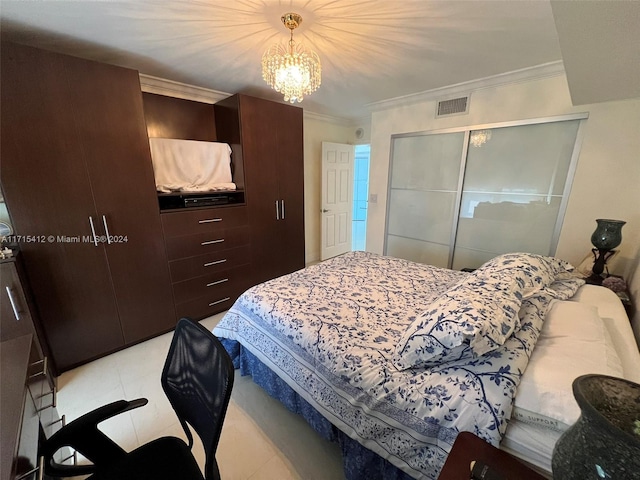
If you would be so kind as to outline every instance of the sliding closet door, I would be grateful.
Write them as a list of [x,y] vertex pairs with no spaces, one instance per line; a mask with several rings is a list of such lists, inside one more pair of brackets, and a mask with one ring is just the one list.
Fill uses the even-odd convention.
[[466,164],[452,268],[476,267],[499,254],[509,252],[526,252],[550,255],[555,253],[558,229],[564,196],[568,194],[567,181],[580,120],[564,121],[507,127],[471,132]]
[[392,151],[385,249],[387,255],[443,267],[447,267],[449,261],[452,233],[457,215],[457,197],[459,188],[461,164],[463,156],[465,132],[396,137],[392,141]]

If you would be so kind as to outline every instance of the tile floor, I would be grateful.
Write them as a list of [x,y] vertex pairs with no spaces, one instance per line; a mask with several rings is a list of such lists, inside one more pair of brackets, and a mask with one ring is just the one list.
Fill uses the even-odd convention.
[[[216,456],[223,480],[340,480],[344,478],[341,455],[338,446],[319,437],[301,417],[290,412],[253,383],[250,377],[241,377],[237,370],[233,390]],[[60,414],[65,414],[68,422],[92,409],[115,400],[145,397],[150,401],[146,406],[127,412],[102,423],[99,428],[126,450],[130,450],[155,438],[168,435],[186,438],[177,418],[161,388],[160,377],[172,335],[168,333],[64,373],[58,379],[59,390],[57,407]],[[201,321],[207,328],[212,329],[223,315],[220,314]],[[195,456],[203,468],[204,454],[201,444],[194,445]]]

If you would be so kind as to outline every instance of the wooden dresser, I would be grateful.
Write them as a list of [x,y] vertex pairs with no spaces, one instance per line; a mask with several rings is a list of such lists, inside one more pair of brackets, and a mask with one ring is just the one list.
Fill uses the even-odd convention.
[[251,257],[250,252],[250,234],[246,206],[230,206],[226,207],[195,209],[183,209],[166,212],[161,214],[177,316],[198,319],[220,312],[229,308],[240,294],[250,286]]
[[[39,463],[37,456],[39,441],[43,436],[47,438],[64,425],[64,420],[59,418],[55,405],[57,384],[48,359],[48,347],[41,331],[28,280],[22,264],[22,253],[14,250],[14,256],[0,261],[0,322],[1,386],[0,421],[2,438],[0,480],[6,480],[40,478]],[[67,456],[61,451],[60,457]]]
[[47,438],[64,425],[64,419],[59,418],[55,405],[56,395],[56,386],[48,373],[46,357],[39,361],[33,362],[34,356],[38,356],[38,349],[32,335],[28,334],[5,341],[0,344],[0,373],[2,378],[0,412],[1,434],[1,457],[0,480],[42,478],[42,461],[38,456],[39,442],[43,437]]
[[184,209],[183,199],[198,193],[178,192],[159,195],[162,223],[177,316],[199,319],[228,309],[242,292],[253,285],[304,268],[304,216],[303,121],[301,108],[244,95],[234,95],[213,105],[144,92],[143,97],[148,136],[185,140],[228,143],[232,149],[231,162],[232,178],[238,190],[220,193],[232,197],[229,205]]

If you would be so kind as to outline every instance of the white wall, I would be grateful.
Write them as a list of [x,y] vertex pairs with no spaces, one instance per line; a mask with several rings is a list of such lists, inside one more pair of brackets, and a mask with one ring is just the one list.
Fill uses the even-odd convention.
[[[640,257],[640,99],[576,106],[572,106],[565,75],[559,74],[554,76],[473,90],[471,94],[469,113],[436,120],[434,114],[437,100],[427,100],[408,105],[394,106],[372,113],[371,138],[370,194],[377,194],[378,202],[369,204],[367,236],[367,250],[382,253],[383,249],[390,147],[390,138],[392,134],[460,127],[586,112],[589,116],[556,255],[577,265],[591,249],[590,236],[596,226],[595,218],[611,218],[624,220],[628,223],[623,227],[623,241],[619,248],[620,252],[611,266],[611,271],[627,278],[637,300],[640,287],[640,275],[637,271]],[[640,318],[635,318],[636,335],[640,340]]]
[[347,123],[331,118],[324,119],[309,115],[304,115],[304,185],[305,219],[305,256],[306,264],[320,260],[320,225],[322,166],[322,141],[349,144],[355,143],[355,127]]

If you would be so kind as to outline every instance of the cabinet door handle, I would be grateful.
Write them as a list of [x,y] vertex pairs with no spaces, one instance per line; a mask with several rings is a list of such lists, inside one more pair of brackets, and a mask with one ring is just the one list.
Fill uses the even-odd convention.
[[228,281],[228,278],[225,278],[223,279],[209,283],[206,286],[208,287],[220,284]]
[[285,220],[285,202],[283,198],[281,201],[281,206],[282,214],[281,216],[282,220]]
[[225,298],[215,301],[209,304],[210,307],[223,302],[230,300],[230,297],[225,297]]
[[89,221],[93,237],[93,240],[94,246],[98,247],[98,243],[94,225],[93,221],[92,216],[89,216]]
[[213,244],[221,243],[224,242],[224,239],[216,239],[218,240],[213,240],[202,242],[201,243],[202,246]]
[[17,303],[13,295],[11,288],[8,286],[6,286],[7,296],[8,294],[9,299],[16,321],[20,321],[20,317],[18,308]]
[[276,220],[280,220],[279,203],[279,202],[277,199],[275,202],[276,216]]
[[207,223],[218,222],[222,221],[222,218],[214,218],[212,219],[207,219],[199,220],[198,223],[201,224]]
[[107,223],[106,216],[104,215],[102,215],[103,222],[105,230],[105,232],[107,240],[107,244],[111,244],[110,235]]
[[206,263],[205,262],[204,267],[212,266],[213,265],[220,264],[226,262],[226,259],[224,259],[220,260]]

